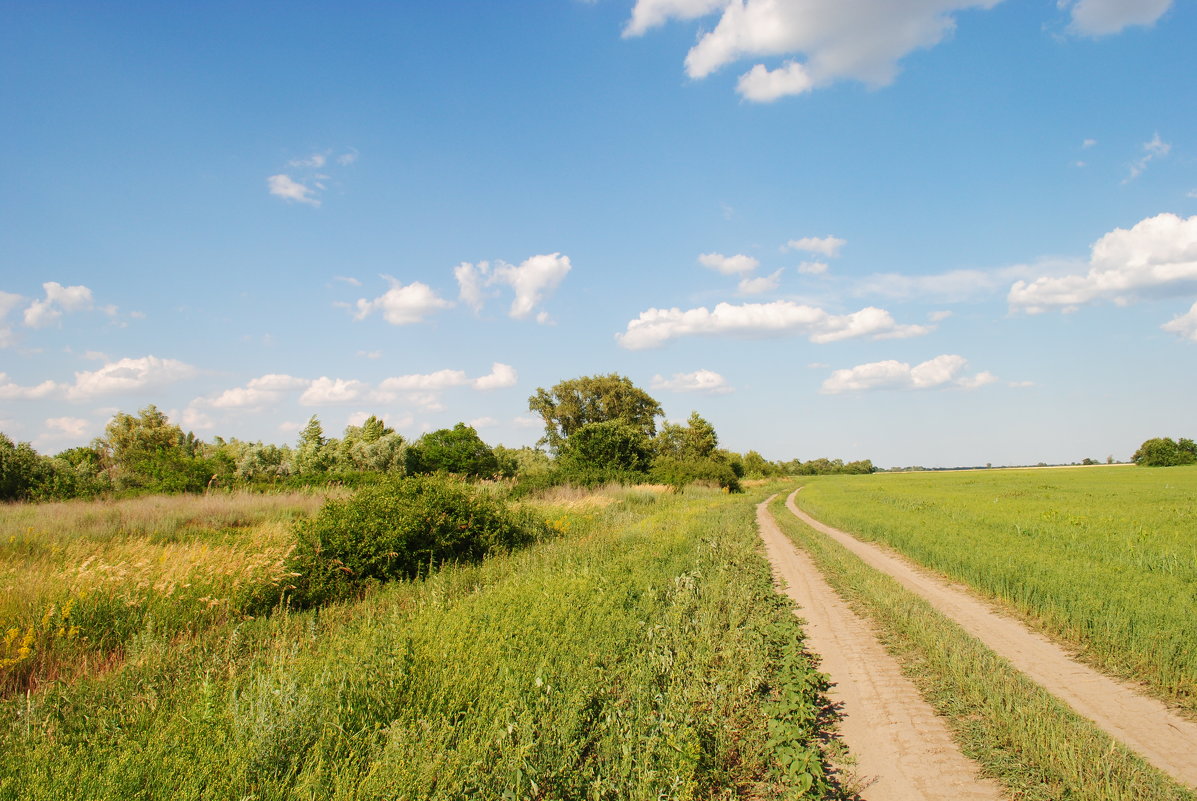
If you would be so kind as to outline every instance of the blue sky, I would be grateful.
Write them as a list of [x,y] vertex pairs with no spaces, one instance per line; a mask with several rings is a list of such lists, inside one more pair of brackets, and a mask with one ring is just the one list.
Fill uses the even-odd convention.
[[723,446],[776,458],[871,458],[881,466],[1032,463],[1129,456],[1146,437],[1197,435],[1197,8],[1168,0],[561,0],[517,3],[0,3],[0,142],[6,155],[0,214],[0,430],[50,453],[97,437],[112,414],[154,403],[196,434],[288,443],[312,413],[332,432],[375,412],[409,436],[467,420],[491,443],[532,444],[542,432],[527,410],[527,396],[566,377],[618,371],[655,394],[672,420],[697,410],[717,427]]

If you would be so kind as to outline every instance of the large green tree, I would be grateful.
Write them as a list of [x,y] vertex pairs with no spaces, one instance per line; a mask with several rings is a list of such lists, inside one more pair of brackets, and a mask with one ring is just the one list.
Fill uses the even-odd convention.
[[441,429],[427,433],[407,450],[407,466],[411,473],[432,473],[440,471],[472,477],[492,477],[499,473],[499,464],[492,449],[482,441],[473,427],[458,422],[452,429]]
[[612,373],[607,375],[587,376],[560,381],[549,390],[539,388],[529,399],[529,409],[541,416],[545,425],[545,435],[539,443],[547,445],[556,453],[573,434],[590,424],[618,421],[637,430],[650,440],[656,433],[656,418],[664,415],[660,404],[626,377]]
[[1197,444],[1192,439],[1182,438],[1178,442],[1168,438],[1153,438],[1144,442],[1132,457],[1134,463],[1141,466],[1177,466],[1197,463]]

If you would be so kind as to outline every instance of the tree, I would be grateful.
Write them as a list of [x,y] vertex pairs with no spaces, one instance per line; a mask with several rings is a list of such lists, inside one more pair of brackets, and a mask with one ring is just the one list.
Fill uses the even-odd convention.
[[295,452],[295,468],[298,473],[305,474],[324,472],[333,464],[333,457],[327,450],[328,441],[324,435],[323,429],[317,416],[313,415],[300,433]]
[[1144,442],[1131,458],[1136,465],[1145,466],[1157,466],[1162,467],[1184,465],[1197,463],[1197,443],[1190,439],[1182,438],[1177,442],[1169,438],[1153,438]]
[[425,434],[417,443],[407,449],[407,460],[408,470],[413,473],[432,473],[440,471],[474,477],[493,477],[499,472],[498,462],[491,448],[482,441],[473,427],[458,422],[452,429],[442,429]]
[[588,423],[573,432],[561,446],[558,457],[558,464],[569,473],[577,474],[591,472],[630,473],[643,473],[647,471],[652,459],[651,441],[642,428],[620,419],[614,419]]
[[105,436],[94,443],[116,488],[140,488],[164,491],[194,491],[203,489],[212,475],[212,466],[201,456],[202,443],[191,434],[186,435],[152,404],[139,411],[137,417],[119,411],[105,428]]
[[545,425],[545,435],[538,444],[546,444],[555,452],[559,451],[566,440],[588,424],[619,421],[641,432],[647,440],[656,434],[655,417],[664,416],[660,404],[648,394],[634,385],[628,378],[612,373],[607,375],[587,376],[561,381],[548,390],[540,388],[529,399],[529,409],[542,417]]

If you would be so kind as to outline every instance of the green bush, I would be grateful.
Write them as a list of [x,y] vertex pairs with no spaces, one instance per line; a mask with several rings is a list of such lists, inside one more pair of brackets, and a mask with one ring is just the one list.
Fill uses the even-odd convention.
[[362,489],[349,499],[328,501],[314,518],[297,523],[297,547],[288,561],[295,576],[293,602],[300,606],[311,606],[351,594],[371,583],[417,577],[446,562],[479,560],[491,552],[509,550],[546,537],[551,532],[544,521],[527,511],[514,509],[503,501],[450,478],[440,476],[421,476],[386,480]]
[[730,463],[717,458],[680,459],[669,457],[658,457],[654,463],[651,475],[654,481],[671,486],[675,491],[679,491],[688,484],[697,483],[716,485],[730,492],[742,492],[742,486]]

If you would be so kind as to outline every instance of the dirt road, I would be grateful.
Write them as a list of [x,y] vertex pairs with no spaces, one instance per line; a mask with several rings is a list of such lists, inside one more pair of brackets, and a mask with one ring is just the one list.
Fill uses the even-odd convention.
[[1182,718],[1159,700],[1145,696],[1129,685],[1116,681],[1075,660],[1047,638],[1028,629],[1023,623],[1001,614],[967,592],[885,550],[815,520],[795,505],[796,490],[787,498],[786,507],[802,521],[846,547],[872,567],[888,574],[921,597],[1069,706],[1182,784],[1197,788],[1197,723]]
[[807,646],[822,657],[821,670],[829,674],[834,685],[829,694],[845,715],[839,731],[857,761],[855,773],[867,786],[860,791],[866,801],[998,801],[1004,797],[996,782],[979,778],[976,765],[959,752],[944,722],[922,698],[878,640],[869,626],[836,595],[806,554],[798,551],[779,529],[766,508],[767,501],[757,506],[758,525],[776,575],[785,585],[787,595],[800,606],[795,612],[806,620]]

